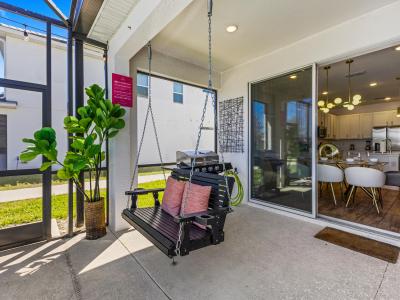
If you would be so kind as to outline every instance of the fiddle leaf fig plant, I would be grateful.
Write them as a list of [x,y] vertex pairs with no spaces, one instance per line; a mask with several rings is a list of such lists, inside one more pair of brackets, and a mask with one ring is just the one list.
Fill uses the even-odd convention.
[[[53,128],[45,127],[35,132],[33,139],[23,139],[23,142],[27,143],[28,147],[20,155],[21,162],[28,162],[34,159],[39,155],[43,155],[47,160],[41,164],[40,170],[43,171],[54,165],[60,165],[57,175],[60,179],[72,179],[76,186],[84,195],[86,200],[90,202],[100,201],[100,184],[101,165],[106,156],[103,147],[107,139],[115,137],[121,129],[125,128],[125,121],[122,119],[126,111],[118,104],[114,104],[109,100],[105,98],[105,91],[99,86],[95,84],[85,89],[88,98],[87,105],[77,108],[78,116],[68,116],[64,118],[64,127],[70,135],[71,143],[71,150],[67,152],[63,160],[59,160],[57,148],[56,133]],[[79,174],[84,171],[89,172],[90,186],[89,191],[85,191],[79,180]]]

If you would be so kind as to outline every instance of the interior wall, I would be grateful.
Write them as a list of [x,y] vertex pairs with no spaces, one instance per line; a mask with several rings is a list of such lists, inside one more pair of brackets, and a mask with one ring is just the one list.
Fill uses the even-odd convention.
[[248,87],[251,82],[285,73],[318,62],[322,63],[337,60],[394,45],[400,41],[400,19],[398,15],[400,8],[400,2],[395,3],[384,7],[338,25],[263,56],[254,59],[225,71],[221,75],[221,88],[219,94],[219,100],[221,100],[243,96],[246,104],[244,109],[245,121],[245,153],[239,154],[225,154],[226,161],[232,161],[238,170],[245,189],[245,201],[248,201],[249,155],[249,146],[248,142],[249,130],[249,124],[247,116],[249,115],[249,96]]

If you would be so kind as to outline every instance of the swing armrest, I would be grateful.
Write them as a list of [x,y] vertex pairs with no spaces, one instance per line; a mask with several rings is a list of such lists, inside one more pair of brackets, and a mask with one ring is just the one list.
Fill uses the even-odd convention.
[[182,217],[178,215],[178,216],[173,217],[176,223],[187,223],[196,222],[203,225],[213,225],[215,222],[215,216],[211,215],[209,211],[204,211],[200,212],[187,214],[186,215]]
[[165,188],[146,189],[141,189],[139,188],[132,191],[127,191],[126,190],[125,195],[143,195],[151,193],[161,192],[165,190]]
[[125,194],[131,197],[132,204],[131,202],[131,209],[136,209],[137,207],[138,196],[143,195],[149,194],[153,194],[153,197],[155,206],[159,206],[160,204],[158,197],[159,197],[159,192],[166,190],[163,188],[147,189],[137,188],[132,191],[126,191]]

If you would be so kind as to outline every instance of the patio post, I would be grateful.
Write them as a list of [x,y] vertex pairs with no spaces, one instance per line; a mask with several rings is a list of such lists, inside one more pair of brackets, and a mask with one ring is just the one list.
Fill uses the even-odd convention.
[[[136,101],[133,101],[133,108],[125,107],[126,111],[124,118],[126,125],[115,138],[111,139],[109,143],[109,182],[110,190],[109,195],[110,199],[109,204],[109,228],[114,232],[129,228],[129,224],[121,218],[121,214],[127,203],[127,197],[124,192],[129,189],[131,177],[133,172],[132,167],[135,159],[137,143],[137,126],[135,121],[136,117]],[[129,76],[129,58],[125,57],[119,57],[113,53],[111,46],[108,52],[108,69],[109,71],[108,80],[110,84],[112,73],[116,73]],[[112,97],[112,88],[108,92]]]
[[[79,39],[75,39],[75,115],[77,115],[78,108],[84,105],[84,77],[83,54],[83,41]],[[76,226],[79,227],[83,226],[84,222],[84,196],[82,192],[76,191],[76,214],[77,212],[76,221]],[[79,180],[82,186],[84,186],[84,173],[79,174]]]

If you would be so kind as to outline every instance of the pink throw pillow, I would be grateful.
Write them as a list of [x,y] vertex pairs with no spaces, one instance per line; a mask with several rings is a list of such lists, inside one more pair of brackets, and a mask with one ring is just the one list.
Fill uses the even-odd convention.
[[[187,182],[186,182],[182,201],[186,200],[184,214],[198,213],[199,212],[207,211],[211,192],[211,186],[203,186]],[[193,223],[204,229],[206,226],[197,223]],[[190,184],[190,189],[188,188]]]
[[164,193],[161,207],[164,211],[173,216],[177,216],[179,214],[181,206],[183,193],[184,191],[185,186],[185,182],[183,181],[179,181],[171,177],[169,177],[167,181],[166,186]]

